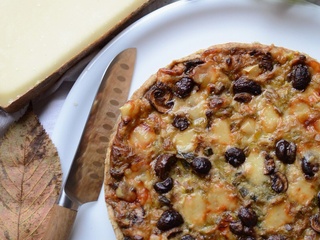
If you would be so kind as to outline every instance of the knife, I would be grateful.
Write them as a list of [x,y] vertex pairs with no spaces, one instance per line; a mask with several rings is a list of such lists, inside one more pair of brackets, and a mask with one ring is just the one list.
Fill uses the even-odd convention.
[[320,0],[308,0],[306,1],[314,4],[320,6]]
[[110,64],[104,74],[94,100],[75,155],[66,181],[59,197],[58,202],[52,209],[48,227],[46,231],[44,239],[53,240],[59,240],[68,239],[70,235],[77,213],[78,208],[85,203],[98,200],[99,195],[102,187],[104,176],[104,165],[109,139],[120,112],[119,107],[123,105],[127,100],[133,74],[136,55],[136,48],[128,48],[117,55]]

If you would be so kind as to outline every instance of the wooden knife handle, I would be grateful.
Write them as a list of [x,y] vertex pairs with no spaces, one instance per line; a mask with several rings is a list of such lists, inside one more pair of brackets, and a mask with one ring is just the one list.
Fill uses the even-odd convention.
[[72,229],[77,213],[77,211],[67,208],[60,206],[57,204],[55,204],[51,211],[51,215],[47,229],[43,239],[46,240],[65,240],[69,239]]

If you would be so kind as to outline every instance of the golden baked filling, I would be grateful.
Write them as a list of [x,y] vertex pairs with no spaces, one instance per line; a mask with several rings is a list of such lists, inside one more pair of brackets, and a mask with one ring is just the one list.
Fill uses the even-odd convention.
[[173,62],[160,70],[147,81],[121,109],[121,118],[107,155],[105,188],[106,200],[118,239],[180,239],[184,240],[201,239],[320,239],[320,184],[319,180],[320,136],[320,63],[305,54],[272,45],[229,43],[214,46]]

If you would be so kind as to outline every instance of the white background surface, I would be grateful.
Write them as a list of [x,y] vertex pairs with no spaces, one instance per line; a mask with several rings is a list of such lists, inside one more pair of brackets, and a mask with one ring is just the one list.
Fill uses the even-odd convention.
[[[132,86],[130,91],[131,95],[149,76],[168,64],[174,59],[180,58],[190,54],[202,48],[206,48],[215,44],[229,42],[259,42],[265,44],[273,44],[304,52],[320,61],[320,7],[300,1],[242,0],[183,0],[162,8],[146,16],[128,28],[103,49],[82,73],[74,85],[66,99],[66,95],[72,84],[66,83],[41,107],[40,120],[51,136],[58,149],[65,178],[71,163],[87,115],[101,76],[105,68],[116,54],[128,47],[136,47],[138,51],[137,62]],[[102,239],[113,240],[115,237],[109,221],[104,199],[104,194],[102,189],[98,202],[81,205],[73,230],[71,240]],[[56,109],[63,104],[61,111]]]

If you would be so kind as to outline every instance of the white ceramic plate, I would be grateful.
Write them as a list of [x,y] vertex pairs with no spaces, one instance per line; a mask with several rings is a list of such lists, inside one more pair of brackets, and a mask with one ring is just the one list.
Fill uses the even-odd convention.
[[[71,163],[77,144],[102,73],[113,57],[122,50],[129,47],[136,47],[138,51],[137,62],[131,89],[131,94],[152,74],[159,68],[168,64],[174,59],[179,58],[211,45],[228,42],[259,42],[265,44],[273,44],[305,52],[320,61],[320,8],[314,5],[297,1],[245,0],[183,0],[162,8],[148,15],[137,22],[124,31],[102,50],[92,61],[79,77],[66,100],[56,124],[52,137],[60,155],[65,178]],[[109,221],[102,190],[98,202],[90,203],[81,206],[73,230],[72,239],[81,240],[93,239],[97,240],[104,239],[113,240],[115,237]]]

